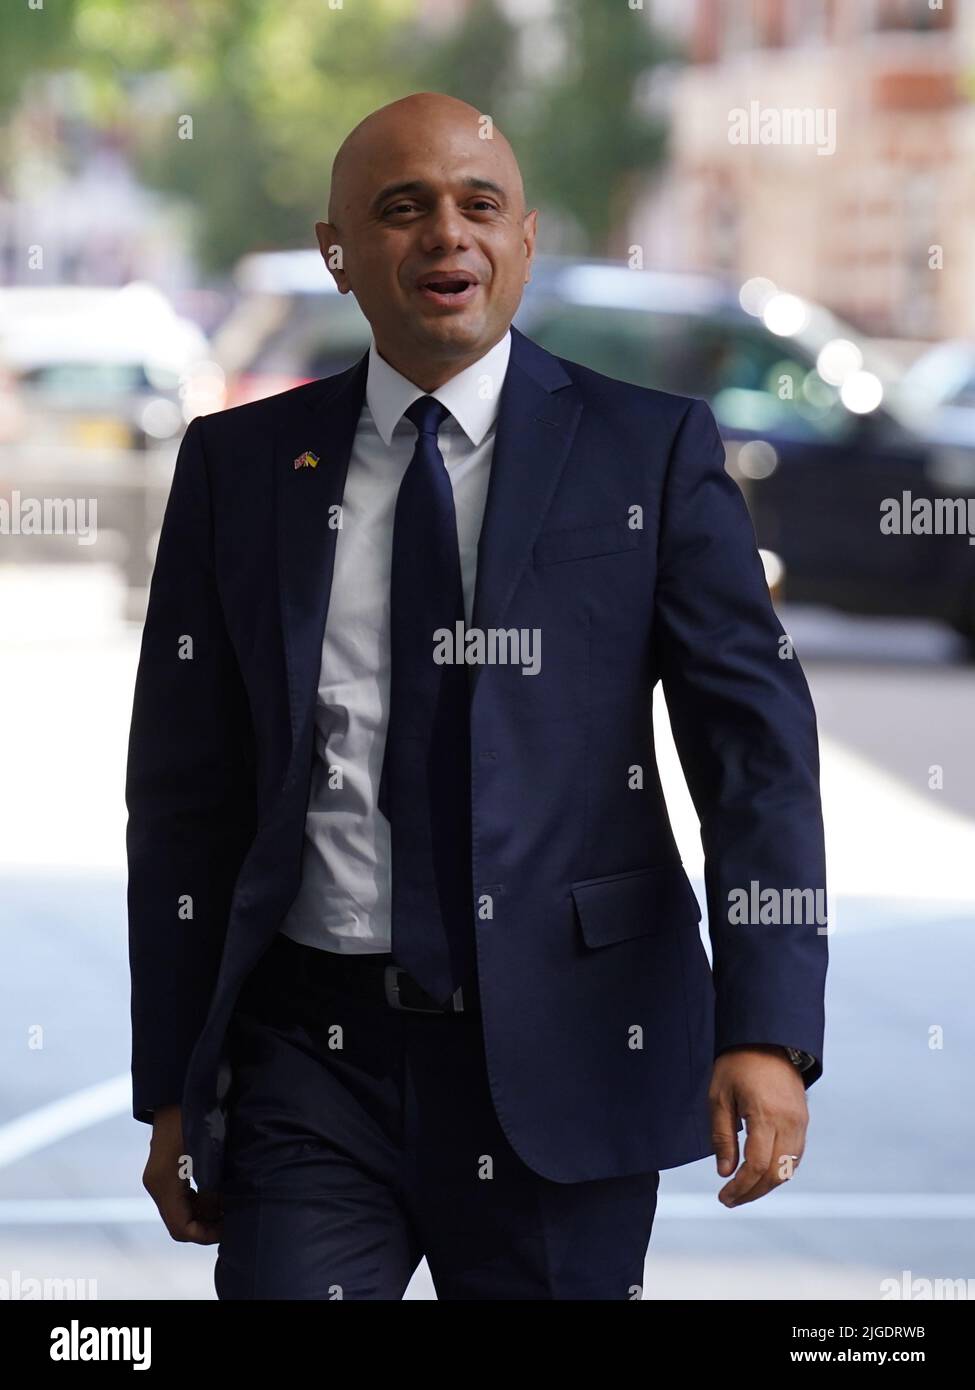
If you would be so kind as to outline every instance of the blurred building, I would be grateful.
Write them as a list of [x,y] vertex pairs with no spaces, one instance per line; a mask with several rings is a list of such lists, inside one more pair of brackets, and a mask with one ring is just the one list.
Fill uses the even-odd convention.
[[[122,120],[103,128],[92,119],[90,81],[82,71],[40,74],[26,85],[23,99],[11,114],[5,130],[10,170],[0,189],[0,283],[11,285],[68,285],[121,286],[134,279],[147,280],[172,293],[194,284],[198,276],[190,255],[191,229],[190,211],[180,199],[145,188],[133,166],[132,131]],[[133,106],[127,114],[130,128],[141,113],[138,84],[133,84]]]
[[[765,275],[783,288],[825,303],[866,330],[885,336],[924,337],[975,336],[975,109],[973,105],[975,8],[968,0],[946,0],[936,9],[926,0],[751,0],[647,0],[652,20],[682,38],[690,61],[670,82],[673,163],[670,173],[634,213],[630,241],[646,246],[648,260],[684,269],[726,270],[740,277]],[[786,143],[789,114],[802,111],[808,119],[806,143]],[[732,143],[732,112],[747,126],[743,143]],[[833,120],[835,149],[826,136]]]

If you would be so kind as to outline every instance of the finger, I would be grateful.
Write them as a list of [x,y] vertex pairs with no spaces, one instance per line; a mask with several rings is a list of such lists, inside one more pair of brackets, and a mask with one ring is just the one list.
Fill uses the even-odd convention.
[[716,1160],[717,1171],[720,1176],[727,1176],[735,1171],[739,1156],[737,1132],[737,1113],[729,1097],[722,1096],[711,1101],[711,1134]]
[[796,1154],[801,1155],[801,1146],[797,1146],[798,1136],[791,1127],[777,1129],[773,1145],[771,1160],[766,1171],[755,1185],[738,1199],[736,1206],[759,1199],[791,1177],[796,1161],[792,1156]]
[[152,1194],[163,1221],[172,1238],[178,1241],[185,1241],[190,1239],[187,1228],[196,1220],[193,1203],[194,1194],[188,1180],[183,1179],[167,1185],[165,1190]]
[[805,1126],[787,1126],[779,1130],[776,1143],[776,1157],[774,1165],[777,1186],[789,1181],[795,1176],[804,1153],[805,1141]]
[[808,1121],[808,1110],[803,1099],[801,1109],[791,1110],[788,1106],[778,1114],[776,1124],[777,1131],[775,1143],[773,1169],[775,1187],[793,1178],[804,1153]]
[[739,1197],[735,1204],[739,1205],[757,1200],[790,1179],[803,1152],[804,1138],[804,1126],[794,1121],[788,1121],[777,1124],[772,1150],[772,1156],[766,1171],[752,1188]]
[[741,1192],[734,1202],[735,1207],[759,1200],[780,1183],[777,1174],[778,1161],[776,1156],[781,1150],[776,1138],[773,1142],[770,1159],[764,1171],[756,1173],[754,1182]]
[[737,1205],[752,1188],[763,1179],[772,1161],[776,1131],[775,1126],[766,1119],[751,1119],[746,1118],[746,1139],[744,1147],[744,1162],[734,1177],[717,1195],[725,1205]]
[[188,1242],[203,1245],[210,1245],[219,1243],[222,1238],[222,1222],[207,1223],[194,1220],[189,1222],[185,1228],[185,1234],[184,1239]]

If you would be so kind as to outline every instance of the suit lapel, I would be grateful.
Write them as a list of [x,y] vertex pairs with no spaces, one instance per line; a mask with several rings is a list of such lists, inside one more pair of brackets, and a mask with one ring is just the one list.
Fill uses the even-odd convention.
[[[484,629],[501,627],[515,589],[528,562],[533,544],[556,489],[576,431],[582,406],[571,380],[557,359],[512,327],[511,355],[501,393],[489,484],[480,536],[471,627]],[[470,671],[473,701],[481,668],[475,665]]]
[[[319,681],[323,637],[329,602],[337,536],[335,518],[341,505],[352,446],[364,398],[368,364],[368,352],[352,368],[322,383],[324,390],[310,392],[303,409],[291,412],[280,428],[275,447],[275,461],[279,590],[292,736],[292,753],[297,748],[305,722],[313,712]],[[307,450],[319,457],[316,466],[295,467],[295,463]]]

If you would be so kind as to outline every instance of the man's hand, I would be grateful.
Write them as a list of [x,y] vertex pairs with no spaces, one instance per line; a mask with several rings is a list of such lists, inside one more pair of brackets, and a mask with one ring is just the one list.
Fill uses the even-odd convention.
[[791,1178],[804,1150],[808,1111],[802,1077],[781,1046],[755,1045],[728,1049],[715,1059],[709,1094],[713,1138],[719,1175],[726,1176],[734,1172],[739,1156],[737,1125],[739,1116],[745,1123],[744,1164],[718,1194],[719,1200],[729,1207],[758,1199]]
[[154,1112],[150,1153],[143,1175],[143,1184],[155,1203],[173,1240],[210,1245],[220,1241],[222,1212],[219,1192],[195,1192],[188,1179],[180,1177],[180,1166],[184,1159],[181,1113],[178,1103],[159,1108]]

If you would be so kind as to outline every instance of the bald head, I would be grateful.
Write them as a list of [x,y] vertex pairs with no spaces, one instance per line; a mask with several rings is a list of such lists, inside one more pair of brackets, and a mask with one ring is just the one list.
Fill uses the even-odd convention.
[[336,225],[369,170],[381,155],[398,162],[410,149],[421,149],[425,144],[449,148],[473,140],[491,146],[494,158],[520,211],[524,215],[524,188],[518,163],[510,143],[489,117],[468,103],[446,94],[425,92],[413,94],[390,103],[367,115],[344,139],[333,159],[328,209],[329,222]]
[[522,179],[514,151],[489,117],[462,100],[438,93],[417,93],[382,107],[365,118],[346,137],[334,158],[327,221],[315,224],[322,255],[342,294],[353,292],[371,326],[379,354],[428,393],[484,355],[508,330],[529,276],[535,236],[536,212],[526,212]]

